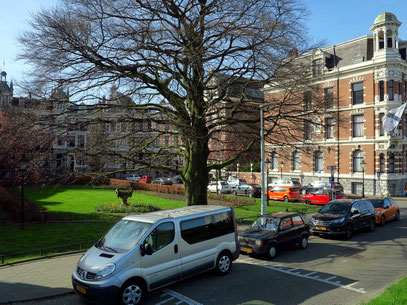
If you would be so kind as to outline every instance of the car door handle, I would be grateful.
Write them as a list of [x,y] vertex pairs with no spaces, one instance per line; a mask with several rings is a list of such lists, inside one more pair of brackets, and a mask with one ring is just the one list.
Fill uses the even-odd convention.
[[174,253],[178,253],[178,245],[176,245],[178,244],[174,245]]

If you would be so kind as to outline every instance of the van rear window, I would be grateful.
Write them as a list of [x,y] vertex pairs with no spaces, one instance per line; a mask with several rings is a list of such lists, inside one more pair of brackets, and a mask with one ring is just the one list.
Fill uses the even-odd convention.
[[187,243],[192,244],[208,240],[234,232],[234,226],[233,215],[231,211],[200,217],[186,220],[180,222],[181,232],[181,236]]

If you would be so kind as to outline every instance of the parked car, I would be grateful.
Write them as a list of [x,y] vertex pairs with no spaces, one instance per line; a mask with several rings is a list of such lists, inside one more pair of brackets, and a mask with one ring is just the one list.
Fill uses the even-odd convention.
[[171,185],[174,183],[168,178],[163,177],[159,177],[154,179],[153,179],[151,183],[152,184],[167,185]]
[[398,204],[391,198],[385,198],[381,199],[368,199],[372,204],[374,208],[375,212],[375,214],[376,224],[385,225],[388,221],[392,220],[396,220],[396,221],[400,220],[400,212]]
[[233,193],[234,195],[238,195],[247,196],[251,198],[257,197],[261,197],[261,186],[257,184],[241,184],[243,185],[238,185],[238,186],[234,188]]
[[138,182],[141,183],[151,183],[153,179],[151,176],[145,175],[141,177]]
[[276,186],[293,186],[299,189],[303,188],[302,187],[298,180],[288,180],[281,179],[274,181],[268,185],[270,189]]
[[243,184],[247,184],[246,180],[242,178],[240,178],[233,176],[229,176],[228,180],[227,181],[227,182],[230,186],[234,188],[239,185]]
[[301,198],[301,190],[293,186],[277,186],[268,191],[268,198],[272,200],[282,200],[286,202],[300,200]]
[[322,189],[319,190],[313,193],[304,195],[303,198],[303,202],[306,204],[314,204],[325,205],[330,201],[334,199],[345,199],[346,195],[339,191],[333,191],[334,195],[332,194],[332,190]]
[[174,176],[169,178],[174,184],[182,184],[183,182],[182,177],[179,175]]
[[308,244],[308,238],[310,234],[309,227],[306,223],[302,215],[294,213],[279,212],[277,213],[273,213],[258,217],[251,226],[250,228],[243,232],[239,232],[239,240],[241,248],[241,252],[249,254],[256,254],[265,255],[269,258],[274,258],[282,248],[291,245],[297,245],[304,250]]
[[138,175],[133,175],[126,177],[126,180],[130,181],[137,182],[139,181],[141,177]]
[[[322,189],[332,189],[332,186],[330,182],[326,181],[315,181],[303,187],[302,188],[304,194],[307,194],[314,193],[319,190]],[[337,191],[343,192],[345,190],[344,189],[341,183],[337,182],[336,181],[333,185],[334,190]]]
[[314,216],[310,216],[311,233],[314,235],[324,236],[325,235],[343,235],[348,239],[352,238],[354,230],[367,229],[370,231],[375,231],[375,214],[373,206],[368,200],[355,200],[343,199],[341,200],[335,200],[328,203]]
[[212,269],[219,275],[227,275],[231,270],[233,261],[237,259],[240,255],[236,225],[234,213],[231,207],[204,205],[202,206],[191,206],[170,210],[157,211],[139,215],[128,215],[117,223],[80,258],[75,269],[72,274],[72,283],[74,291],[87,303],[102,304],[141,304],[149,292],[201,272]]
[[212,181],[214,182],[210,182],[208,186],[208,191],[213,193],[224,194],[231,194],[233,190],[233,189],[227,182],[223,181]]

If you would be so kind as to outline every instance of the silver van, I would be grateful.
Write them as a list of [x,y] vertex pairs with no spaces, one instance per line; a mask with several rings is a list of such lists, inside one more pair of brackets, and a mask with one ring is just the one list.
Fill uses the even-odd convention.
[[201,206],[192,206],[137,215],[130,215],[123,218],[117,223],[93,246],[81,257],[72,275],[72,282],[75,292],[87,302],[94,302],[98,304],[139,304],[148,292],[179,280],[210,269],[215,269],[219,275],[224,275],[230,272],[232,261],[238,258],[240,248],[238,240],[235,218],[233,209],[229,207],[203,205]]

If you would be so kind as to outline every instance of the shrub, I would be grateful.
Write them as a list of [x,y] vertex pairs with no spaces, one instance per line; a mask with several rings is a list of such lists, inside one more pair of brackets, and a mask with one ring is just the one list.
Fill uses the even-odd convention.
[[96,207],[95,209],[97,212],[114,213],[143,213],[155,211],[160,210],[160,208],[149,204],[145,204],[140,202],[138,203],[132,203],[128,205],[123,205],[119,203],[104,203]]

